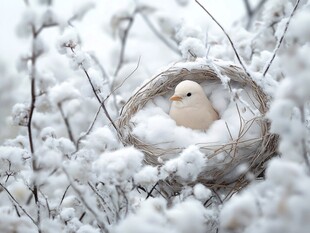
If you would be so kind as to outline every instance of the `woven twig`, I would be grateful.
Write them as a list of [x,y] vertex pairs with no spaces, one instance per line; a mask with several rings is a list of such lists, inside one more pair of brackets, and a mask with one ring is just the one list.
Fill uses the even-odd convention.
[[[228,83],[236,82],[244,87],[250,87],[253,93],[253,102],[258,103],[256,106],[259,111],[259,116],[247,121],[242,122],[242,126],[238,138],[226,143],[215,145],[207,144],[199,144],[199,146],[209,159],[216,159],[217,155],[225,153],[227,158],[215,165],[211,166],[206,166],[205,170],[200,174],[198,178],[192,185],[196,183],[202,183],[211,188],[229,188],[231,192],[237,191],[247,184],[244,173],[231,175],[233,170],[240,164],[248,164],[248,170],[257,176],[265,169],[264,163],[274,155],[277,147],[277,137],[269,132],[269,122],[264,119],[264,115],[268,109],[267,104],[269,100],[267,95],[263,91],[254,81],[249,78],[241,68],[235,65],[216,60],[208,61],[203,64],[196,64],[189,68],[190,64],[177,64],[162,72],[156,76],[138,90],[128,101],[123,108],[118,124],[119,132],[125,145],[132,145],[145,153],[145,163],[155,166],[160,166],[163,164],[158,160],[159,156],[164,161],[170,157],[169,155],[176,155],[185,148],[174,148],[164,149],[157,145],[152,145],[143,141],[131,133],[132,127],[131,118],[151,100],[157,96],[165,95],[172,92],[178,83],[184,80],[192,80],[201,83],[205,82],[216,81],[220,83],[223,77],[227,77],[231,80]],[[261,130],[261,134],[258,138],[247,140],[244,139],[244,135],[254,122],[260,125]],[[175,177],[170,177],[165,183],[172,186],[171,188],[177,191],[182,186],[182,182]],[[245,156],[238,154],[240,148],[250,147]]]

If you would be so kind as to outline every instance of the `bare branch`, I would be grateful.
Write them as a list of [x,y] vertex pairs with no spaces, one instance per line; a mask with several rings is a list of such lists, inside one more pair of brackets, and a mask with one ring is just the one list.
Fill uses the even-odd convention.
[[101,100],[97,93],[93,84],[89,75],[87,71],[83,66],[82,69],[87,77],[90,84],[92,88],[93,92],[95,95],[95,96],[100,104],[106,116],[116,131],[118,136],[120,136],[119,133],[118,129],[111,117],[103,101],[101,101]]
[[291,20],[300,2],[300,0],[297,0],[293,9],[288,19],[283,32],[277,43],[277,44],[273,52],[273,54],[266,66],[264,73],[263,71],[263,75],[264,77],[267,73],[274,59],[275,58],[278,51],[281,45],[286,33]]
[[233,42],[232,41],[230,37],[223,27],[221,25],[212,15],[198,0],[195,0],[198,5],[209,15],[212,19],[221,29],[229,41],[239,62],[243,69],[246,74],[250,77],[251,77],[251,76],[247,70],[246,67],[242,61],[240,56],[235,47]]

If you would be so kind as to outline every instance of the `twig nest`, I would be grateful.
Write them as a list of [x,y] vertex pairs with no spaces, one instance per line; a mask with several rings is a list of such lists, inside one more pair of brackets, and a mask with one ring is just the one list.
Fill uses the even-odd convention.
[[[204,154],[205,162],[202,169],[194,180],[185,180],[176,172],[164,181],[173,187],[188,184],[202,183],[211,188],[224,187],[229,187],[237,190],[243,187],[247,182],[245,175],[250,173],[257,177],[264,169],[264,163],[274,155],[277,145],[277,137],[269,133],[269,123],[263,118],[268,108],[268,97],[260,87],[237,65],[218,60],[209,60],[204,59],[193,62],[177,63],[157,75],[144,85],[128,100],[123,109],[118,123],[119,133],[124,144],[133,146],[145,153],[145,163],[163,168],[167,162],[179,157],[188,146],[195,145]],[[169,99],[178,83],[184,80],[192,80],[202,85],[213,106],[220,114],[220,119],[214,122],[208,130],[204,132],[177,126],[168,114],[169,108]]]

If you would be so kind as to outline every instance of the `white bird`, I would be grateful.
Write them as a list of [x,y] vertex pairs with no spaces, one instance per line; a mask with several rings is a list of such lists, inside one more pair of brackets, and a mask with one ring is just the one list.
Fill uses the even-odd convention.
[[170,99],[172,102],[169,115],[176,121],[177,125],[186,127],[194,129],[204,130],[208,128],[213,122],[219,118],[218,113],[214,109],[211,103],[207,97],[202,87],[198,83],[188,80],[186,80],[181,82],[176,86],[174,94]]

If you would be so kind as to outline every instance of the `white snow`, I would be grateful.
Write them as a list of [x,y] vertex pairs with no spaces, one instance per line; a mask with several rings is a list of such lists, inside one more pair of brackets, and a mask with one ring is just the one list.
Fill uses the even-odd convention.
[[181,153],[179,157],[170,160],[165,163],[162,169],[163,171],[161,172],[166,172],[169,174],[174,174],[181,178],[181,180],[186,181],[192,181],[196,180],[198,176],[203,170],[206,165],[206,159],[204,154],[200,151],[198,147],[191,145],[193,146],[190,146]]
[[30,111],[29,107],[24,104],[20,103],[18,103],[14,105],[12,111],[12,115],[14,124],[23,126],[27,126],[29,118],[29,111]]
[[[240,65],[228,40],[218,26],[196,2],[187,0],[155,1],[140,0],[64,1],[37,0],[33,1],[2,1],[0,9],[1,42],[0,47],[0,126],[0,232],[32,233],[36,232],[97,233],[106,231],[112,233],[169,233],[233,233],[310,233],[310,180],[309,176],[310,126],[310,58],[309,0],[301,0],[294,15],[290,18],[296,0],[248,1],[253,10],[262,2],[262,7],[249,20],[244,1],[200,1],[228,33],[253,81],[268,95],[266,100],[267,114],[261,114],[251,89],[234,82],[230,75],[223,75],[217,65]],[[144,83],[173,65],[175,69],[191,70],[211,66],[219,76],[219,80],[201,82],[205,92],[220,116],[207,131],[200,131],[178,126],[168,115],[173,88],[167,95],[154,97],[130,119],[133,134],[143,143],[164,149],[176,149],[159,157],[160,166],[146,165],[146,151],[129,143],[123,144],[102,110],[96,115],[99,105],[91,86],[102,100],[119,87],[104,103],[115,123],[124,104]],[[262,149],[253,140],[262,137],[259,123],[250,124],[256,117],[270,122],[270,132],[279,136],[275,158],[260,164],[267,170],[257,178],[257,173],[248,171],[252,165],[245,160]],[[250,184],[242,187],[222,183],[215,186],[202,180],[212,178],[209,171],[220,168],[234,160],[243,162],[232,168],[227,167],[225,181],[230,181],[243,174]],[[214,151],[204,148],[225,145],[242,135],[235,157],[222,153],[210,156]],[[28,130],[32,77],[35,81],[35,106],[30,126],[32,131]],[[289,20],[288,30],[276,55],[275,49]],[[132,22],[125,41],[123,40],[130,22]],[[120,61],[120,71],[115,72]],[[274,54],[276,58],[268,64]],[[30,145],[35,149],[32,155]],[[263,74],[270,64],[268,72]],[[68,137],[72,133],[73,141]]]
[[137,150],[132,147],[124,148],[113,152],[108,152],[101,154],[99,158],[93,163],[93,170],[100,180],[107,180],[112,183],[117,184],[121,184],[125,182],[129,179],[140,169],[142,165],[142,161],[144,157],[143,153]]
[[62,104],[61,103],[63,102],[74,99],[79,97],[80,95],[79,91],[70,83],[68,82],[63,82],[60,84],[56,85],[50,89],[49,94],[52,103]]

